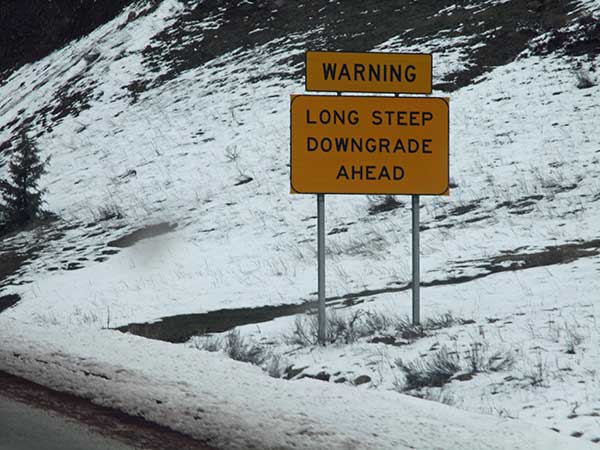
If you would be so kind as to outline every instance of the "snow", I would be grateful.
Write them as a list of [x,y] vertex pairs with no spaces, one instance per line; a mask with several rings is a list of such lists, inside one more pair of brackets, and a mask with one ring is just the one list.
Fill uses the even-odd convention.
[[[78,163],[89,170],[73,168],[71,152],[55,154],[49,177],[49,208],[75,221],[92,221],[95,208],[114,204],[125,212],[124,229],[112,229],[100,222],[93,230],[103,233],[83,250],[61,251],[91,233],[86,227],[66,231],[66,237],[54,245],[62,260],[99,257],[108,241],[147,223],[169,221],[180,225],[173,233],[121,250],[108,265],[92,263],[77,271],[45,271],[48,266],[60,267],[53,252],[42,254],[24,277],[34,282],[13,289],[25,298],[35,298],[9,313],[27,318],[43,305],[43,314],[67,320],[76,305],[103,323],[109,307],[112,327],[178,313],[202,312],[227,307],[244,307],[314,300],[315,233],[311,219],[317,206],[311,196],[289,196],[287,161],[287,104],[270,93],[293,92],[294,85],[256,87],[255,103],[242,103],[241,94],[222,91],[187,95],[193,85],[184,80],[161,88],[178,102],[158,104],[142,102],[119,115],[128,130],[112,135],[91,120],[79,135],[63,129],[68,121],[56,127],[55,134],[77,138]],[[593,95],[583,97],[567,64],[558,59],[529,57],[493,71],[489,81],[465,89],[451,98],[451,173],[458,186],[449,197],[423,198],[422,223],[432,229],[422,235],[423,282],[452,277],[457,271],[482,272],[479,268],[459,269],[460,262],[484,258],[518,247],[538,248],[560,242],[594,238],[599,209],[581,206],[595,195],[594,175],[599,172],[593,121],[578,120],[581,115],[591,117],[599,109]],[[327,228],[346,227],[348,231],[327,238],[332,269],[328,276],[328,295],[337,295],[410,279],[409,259],[398,257],[410,253],[410,219],[407,207],[369,219],[366,197],[328,196]],[[531,226],[532,217],[498,205],[536,195],[545,196],[535,203],[536,228]],[[204,144],[184,138],[176,129],[199,129],[189,121],[200,122],[214,140]],[[460,206],[474,206],[473,211],[453,219],[437,220]],[[238,149],[239,159],[228,163],[224,155],[228,147]],[[234,186],[241,174],[254,178],[250,185]],[[91,187],[71,195],[73,182]],[[120,178],[130,168],[136,168],[138,176]],[[233,89],[247,89],[241,80],[232,80]],[[258,138],[244,145],[245,131]],[[86,289],[88,301],[81,303],[79,289]],[[544,165],[537,164],[540,151],[544,153]],[[171,286],[167,292],[155,287],[162,284]],[[123,141],[138,143],[125,150]],[[278,111],[264,119],[262,111]],[[88,114],[106,114],[93,107]],[[85,111],[77,120],[85,123]],[[470,225],[468,220],[484,218]],[[561,193],[574,183],[577,187]]]
[[596,0],[581,0],[579,3],[581,9],[593,15],[593,17],[597,18],[600,13],[600,3]]
[[[513,272],[499,273],[464,284],[422,288],[422,320],[451,311],[454,316],[475,321],[471,324],[444,328],[412,344],[397,347],[360,341],[350,345],[331,345],[324,349],[281,344],[281,352],[296,367],[306,367],[305,373],[316,374],[322,371],[351,380],[360,375],[368,375],[372,381],[362,388],[394,392],[399,381],[402,386],[403,374],[394,362],[399,358],[406,362],[427,358],[444,345],[462,355],[467,355],[477,345],[488,358],[496,353],[513,355],[514,367],[498,372],[481,372],[468,382],[455,381],[441,388],[429,388],[423,393],[429,398],[446,398],[452,406],[475,412],[516,418],[568,434],[580,432],[589,440],[600,438],[595,417],[599,402],[597,368],[600,361],[597,325],[600,258],[594,257],[571,264]],[[350,314],[354,311],[382,311],[389,315],[410,315],[410,291],[380,294],[351,309],[336,309],[337,314]],[[293,318],[281,318],[267,324],[250,325],[240,328],[243,334],[257,341],[272,342],[293,329]],[[569,344],[575,337],[574,354],[567,353]]]
[[[297,348],[286,342],[296,316],[240,327],[243,335],[270,348],[289,364],[312,375],[324,371],[349,380],[368,374],[372,382],[359,386],[303,380],[284,381],[268,378],[261,369],[193,348],[192,342],[175,346],[103,329],[175,315],[315,300],[316,294],[315,198],[289,194],[289,96],[304,89],[288,59],[303,54],[305,34],[290,35],[261,46],[230,52],[143,93],[133,103],[126,87],[147,74],[141,50],[187,8],[176,0],[166,0],[153,12],[122,27],[129,11],[82,39],[15,73],[0,89],[0,126],[19,116],[36,115],[35,130],[43,131],[38,144],[53,159],[43,183],[48,189],[48,209],[62,216],[52,240],[36,229],[6,240],[15,249],[41,242],[37,256],[11,278],[0,293],[21,295],[23,301],[0,315],[0,368],[33,380],[166,425],[226,448],[518,449],[582,449],[599,440],[598,315],[600,257],[592,255],[542,267],[491,274],[486,267],[500,255],[538,253],[549,247],[598,240],[600,155],[597,125],[599,86],[578,90],[575,68],[599,63],[555,54],[542,57],[525,52],[513,62],[490,71],[450,96],[452,189],[449,197],[422,197],[421,281],[439,285],[422,288],[423,318],[446,312],[475,322],[447,327],[411,344],[397,347],[360,340],[347,345]],[[369,310],[409,315],[410,291],[386,292],[410,281],[410,212],[407,206],[371,216],[367,209],[380,199],[361,196],[327,196],[327,230],[348,229],[327,237],[327,295],[340,296],[372,289],[382,293],[357,297],[365,303],[335,309],[340,315]],[[476,344],[515,355],[511,370],[477,373],[473,379],[424,390],[425,396],[453,403],[453,408],[396,393],[404,378],[394,361],[422,359],[444,344],[463,355]],[[434,81],[469,67],[466,55],[481,42],[478,36],[450,36],[450,30],[441,30],[425,43],[409,45],[399,36],[382,43],[373,50],[434,53]],[[38,109],[61,100],[57,93],[77,75],[76,90],[90,89],[89,108],[56,122]],[[156,222],[177,224],[173,231],[117,249],[107,243]],[[100,220],[103,207],[115,207],[123,213],[123,219]],[[217,14],[197,26],[220,28],[222,17]],[[598,1],[584,1],[580,7],[597,12]],[[0,130],[0,142],[11,137],[10,126]],[[572,341],[577,341],[574,355],[565,351]],[[476,9],[499,2],[474,2]],[[496,263],[510,268],[513,259]],[[460,276],[480,277],[459,283]],[[578,441],[564,436],[583,433]],[[46,115],[52,128],[42,127]],[[92,64],[89,52],[100,55]],[[159,65],[156,77],[168,69]],[[253,181],[237,185],[246,176]]]
[[333,450],[355,448],[380,450],[391,449],[441,450],[471,448],[483,450],[502,449],[551,450],[596,448],[584,440],[577,441],[518,421],[473,414],[442,405],[397,394],[364,391],[348,386],[331,386],[314,380],[303,380],[292,383],[267,377],[257,368],[180,346],[101,330],[74,331],[51,326],[33,326],[11,318],[0,317],[0,368],[57,389],[81,395],[98,404],[120,409],[130,414],[141,416],[203,440],[217,448],[240,449],[322,449]]

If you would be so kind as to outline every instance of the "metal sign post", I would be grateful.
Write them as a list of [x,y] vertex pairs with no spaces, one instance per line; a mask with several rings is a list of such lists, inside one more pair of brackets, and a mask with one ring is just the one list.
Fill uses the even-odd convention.
[[[292,95],[290,103],[290,192],[294,194],[317,194],[318,316],[317,340],[321,346],[327,342],[325,252],[325,194],[365,194],[412,195],[412,322],[416,325],[420,324],[420,281],[419,220],[420,195],[449,195],[449,99],[432,97],[399,97],[399,92],[427,94],[432,93],[432,55],[421,54],[362,53],[342,52],[306,52],[306,91],[338,92],[338,96],[328,95]],[[341,92],[394,93],[396,97],[380,96],[363,96],[341,97]]]
[[419,238],[420,229],[419,228],[419,216],[420,200],[419,195],[412,195],[412,276],[412,321],[414,325],[420,324],[420,261]]
[[318,249],[318,342],[321,346],[326,344],[326,330],[325,293],[325,194],[317,194],[317,219]]

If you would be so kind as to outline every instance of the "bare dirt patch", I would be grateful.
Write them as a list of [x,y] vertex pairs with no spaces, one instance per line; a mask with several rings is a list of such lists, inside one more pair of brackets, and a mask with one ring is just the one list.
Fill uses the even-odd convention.
[[10,294],[8,295],[0,296],[0,313],[17,304],[20,300],[20,296],[15,294]]
[[[265,45],[279,50],[283,41],[287,46],[315,50],[369,51],[392,38],[400,36],[406,44],[426,43],[440,37],[464,39],[459,45],[464,46],[466,64],[464,68],[449,74],[434,87],[441,90],[452,91],[469,84],[477,77],[496,67],[510,62],[527,47],[532,39],[550,30],[564,27],[569,21],[569,15],[575,8],[573,1],[549,0],[542,2],[507,2],[496,4],[482,3],[465,5],[448,0],[422,0],[417,5],[369,0],[361,2],[346,2],[319,0],[300,2],[281,2],[277,1],[247,2],[207,0],[199,3],[187,2],[188,8],[172,25],[157,35],[143,52],[144,63],[149,70],[146,79],[136,80],[130,87],[134,101],[141,91],[150,89],[230,52]],[[277,79],[303,76],[303,54],[298,52],[293,55],[282,57],[280,64],[283,70],[252,78],[251,82],[263,80],[267,77]],[[450,48],[432,49],[437,53],[442,53]]]
[[116,328],[120,331],[142,336],[147,338],[176,343],[185,342],[196,335],[225,332],[239,326],[269,321],[279,317],[304,313],[316,306],[316,302],[308,302],[301,304],[289,304],[251,308],[223,309],[205,313],[177,315],[163,318],[158,321],[149,323],[135,323]]
[[[251,308],[225,309],[197,314],[188,314],[166,317],[152,323],[132,323],[116,329],[148,338],[177,343],[185,342],[195,335],[224,332],[239,326],[269,321],[279,317],[301,314],[315,309],[318,304],[314,301],[306,301],[300,304],[289,304]],[[485,260],[471,260],[455,263],[455,268],[474,267],[481,269],[479,273],[423,282],[421,286],[426,287],[464,283],[496,273],[572,262],[580,258],[600,255],[600,239],[552,246],[536,252],[511,251]],[[412,283],[403,283],[399,285],[352,292],[339,296],[327,297],[327,306],[348,307],[362,303],[366,298],[381,294],[405,291],[412,288]]]
[[111,247],[124,248],[132,246],[142,240],[159,236],[173,231],[177,226],[177,224],[173,224],[166,222],[150,225],[132,232],[122,237],[107,243],[107,246]]

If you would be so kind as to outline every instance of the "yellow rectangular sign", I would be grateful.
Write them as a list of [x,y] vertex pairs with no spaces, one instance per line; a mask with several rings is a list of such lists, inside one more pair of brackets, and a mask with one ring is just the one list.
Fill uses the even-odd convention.
[[398,194],[447,195],[449,180],[449,108],[448,99],[431,97],[388,97],[296,95],[291,97],[291,191],[296,193],[349,194]]
[[383,93],[401,93],[430,94],[432,90],[432,54],[384,53],[334,52],[323,52],[307,51],[306,56],[306,63],[305,90],[310,91]]

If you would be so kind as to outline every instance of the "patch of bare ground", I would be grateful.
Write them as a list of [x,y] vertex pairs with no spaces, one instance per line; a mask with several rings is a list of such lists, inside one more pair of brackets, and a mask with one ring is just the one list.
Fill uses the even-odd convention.
[[60,222],[57,217],[51,214],[47,214],[46,218],[41,218],[34,221],[21,229],[16,229],[8,228],[0,229],[0,290],[10,284],[22,284],[28,282],[24,280],[15,281],[15,279],[22,271],[28,263],[38,258],[41,253],[49,242],[63,238],[65,234],[65,228],[56,225]]
[[[128,86],[133,102],[141,92],[156,87],[188,70],[199,67],[228,53],[264,45],[274,49],[286,45],[303,49],[322,50],[369,51],[388,40],[399,37],[407,44],[427,43],[439,37],[442,29],[444,38],[462,38],[460,45],[464,48],[466,65],[462,68],[444,77],[435,87],[440,90],[453,91],[469,84],[477,77],[498,66],[509,63],[528,47],[531,40],[551,30],[567,26],[576,5],[573,1],[549,0],[541,2],[514,1],[494,4],[464,5],[448,0],[422,0],[415,6],[409,4],[371,0],[352,2],[313,0],[302,2],[285,2],[273,1],[247,2],[206,0],[202,2],[184,2],[188,8],[173,24],[157,34],[143,52],[144,64],[148,69],[145,79],[136,80]],[[303,73],[303,53],[298,52],[289,56],[283,56],[280,62],[282,70],[270,73],[269,78],[301,77]],[[449,49],[441,44],[432,52],[441,53]],[[251,82],[266,78],[254,77]]]
[[124,248],[132,246],[141,240],[156,237],[173,231],[177,226],[177,224],[173,224],[166,222],[150,225],[134,231],[118,239],[108,242],[107,246],[111,247]]
[[20,301],[20,296],[15,294],[10,294],[8,295],[0,296],[0,313],[1,313],[9,308],[13,307],[15,305]]
[[[306,301],[300,304],[288,304],[250,308],[226,309],[204,313],[188,314],[166,317],[150,323],[133,323],[117,328],[120,331],[154,339],[178,343],[185,342],[195,335],[225,332],[239,326],[263,322],[279,317],[301,314],[317,307],[316,301]],[[455,268],[480,268],[482,272],[472,275],[465,275],[420,283],[422,287],[426,287],[464,283],[496,273],[572,262],[580,258],[600,255],[600,239],[592,240],[547,247],[537,252],[523,252],[517,249],[485,260],[468,260],[455,264]],[[398,286],[390,286],[353,292],[338,296],[328,297],[326,301],[328,306],[347,307],[362,303],[366,298],[381,294],[405,291],[412,288],[412,283],[403,283]]]
[[153,339],[176,343],[187,342],[192,336],[205,334],[225,332],[239,326],[269,321],[278,317],[294,315],[306,312],[310,309],[316,307],[316,302],[307,302],[302,304],[287,304],[272,306],[264,306],[252,308],[222,309],[205,313],[187,314],[165,317],[157,321],[146,323],[133,323],[118,328],[119,331],[125,332]]
[[586,56],[589,60],[593,60],[596,56],[600,54],[600,22],[591,15],[584,15],[576,18],[568,27],[557,28],[549,32],[549,36],[538,42],[534,41],[532,44],[532,50],[535,54],[544,55],[555,52],[563,53],[570,56]]
[[15,274],[21,267],[26,260],[27,262],[28,256],[22,253],[18,253],[13,250],[0,253],[0,287],[7,278]]
[[498,267],[503,267],[507,262],[511,263],[505,270],[514,270],[568,263],[572,262],[580,258],[599,255],[600,253],[600,239],[564,244],[556,246],[549,246],[540,251],[527,253],[508,253],[492,258],[490,264],[482,266],[493,272],[501,271]]
[[[487,259],[461,261],[454,264],[454,269],[469,268],[480,268],[481,272],[471,275],[463,275],[444,279],[422,282],[420,286],[425,287],[464,283],[496,273],[510,271],[521,270],[538,267],[569,263],[581,258],[600,255],[600,239],[576,242],[546,247],[542,250],[531,252],[523,252],[518,249],[513,251],[505,251],[500,255]],[[341,303],[348,306],[355,305],[360,297],[369,297],[380,294],[398,292],[412,288],[412,283],[399,283],[398,287],[392,286],[376,289],[368,289],[339,296],[327,298],[329,303]]]

